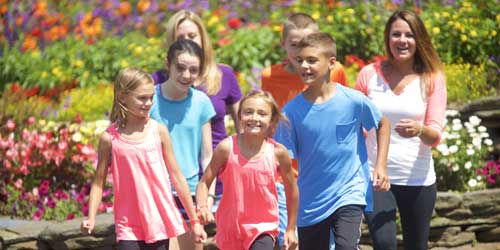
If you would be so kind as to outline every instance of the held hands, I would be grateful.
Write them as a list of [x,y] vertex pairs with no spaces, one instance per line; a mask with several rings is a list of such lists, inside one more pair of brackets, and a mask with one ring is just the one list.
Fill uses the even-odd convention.
[[196,210],[197,210],[197,214],[201,224],[204,225],[215,222],[215,219],[213,213],[209,210],[207,205],[197,205]]
[[399,123],[397,123],[394,129],[400,136],[406,138],[417,137],[421,135],[423,130],[423,125],[416,121],[411,119],[401,119]]
[[298,241],[296,237],[295,230],[286,230],[285,234],[284,235],[284,244],[283,249],[286,250],[293,250],[297,249],[298,245]]
[[389,190],[390,188],[390,182],[386,172],[386,169],[378,166],[375,166],[375,168],[373,172],[373,189],[378,192],[385,192]]
[[82,220],[81,227],[81,232],[85,234],[86,233],[90,235],[95,225],[95,221],[93,220],[88,219],[83,221]]
[[207,239],[207,234],[204,229],[202,225],[198,222],[200,221],[194,221],[194,224],[193,221],[191,225],[193,240],[194,238],[195,243],[205,243]]

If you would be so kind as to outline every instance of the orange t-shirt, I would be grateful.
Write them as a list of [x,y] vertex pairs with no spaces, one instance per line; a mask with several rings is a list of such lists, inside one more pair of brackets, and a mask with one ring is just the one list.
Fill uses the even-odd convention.
[[[308,87],[302,81],[299,74],[292,74],[285,70],[285,64],[276,64],[262,70],[262,90],[270,92],[281,109],[283,106]],[[343,65],[337,61],[334,68],[330,73],[330,81],[337,82],[345,86],[348,86],[346,74]],[[292,164],[293,170],[296,177],[298,176],[298,164],[296,159],[292,159]]]

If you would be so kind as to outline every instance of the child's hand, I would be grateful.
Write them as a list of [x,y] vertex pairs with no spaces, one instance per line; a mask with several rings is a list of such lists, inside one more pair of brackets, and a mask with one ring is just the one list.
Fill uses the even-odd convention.
[[197,214],[201,224],[204,225],[214,222],[215,220],[213,213],[209,210],[207,206],[202,206],[198,208],[198,210]]
[[373,186],[374,190],[380,192],[384,192],[389,191],[390,187],[390,182],[385,169],[376,166],[373,173]]
[[192,234],[193,238],[196,243],[205,243],[207,238],[207,234],[204,229],[202,225],[199,223],[194,223],[196,224],[192,225]]
[[91,234],[92,231],[95,225],[95,221],[93,220],[88,220],[90,219],[82,221],[81,226],[81,232],[84,233]]
[[298,241],[296,237],[295,230],[288,230],[285,232],[284,239],[284,244],[283,249],[286,250],[293,250],[297,249],[298,245]]

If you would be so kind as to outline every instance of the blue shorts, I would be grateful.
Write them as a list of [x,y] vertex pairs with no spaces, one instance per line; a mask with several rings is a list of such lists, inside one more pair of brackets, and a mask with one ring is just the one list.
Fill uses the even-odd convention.
[[283,246],[284,244],[284,234],[285,234],[288,222],[287,210],[286,203],[286,196],[284,186],[285,185],[281,182],[276,182],[276,188],[278,196],[279,219],[279,227],[278,242],[279,246]]

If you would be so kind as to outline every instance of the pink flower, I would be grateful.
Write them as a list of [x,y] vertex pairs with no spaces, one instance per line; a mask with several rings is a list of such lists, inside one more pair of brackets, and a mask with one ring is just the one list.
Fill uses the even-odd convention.
[[75,214],[73,213],[71,213],[67,215],[66,220],[71,220],[75,218]]
[[39,196],[39,191],[37,187],[36,187],[34,188],[33,188],[32,192],[34,196]]
[[23,186],[23,180],[20,178],[18,178],[14,184],[14,187],[18,189],[21,189]]
[[42,212],[39,208],[34,214],[33,216],[33,220],[38,221],[42,218],[43,214],[43,210]]
[[16,125],[14,121],[10,119],[9,119],[6,124],[6,128],[11,131],[13,131],[15,129]]
[[491,184],[495,184],[496,183],[496,179],[494,175],[490,174],[492,175],[488,175],[487,180],[487,182]]
[[46,202],[47,206],[52,209],[54,209],[56,205],[55,201],[50,197],[46,200]]
[[497,163],[496,167],[495,165],[495,172],[498,174],[500,174],[500,163]]
[[35,117],[31,116],[32,117],[29,117],[27,121],[29,125],[33,125],[35,122],[36,121]]

